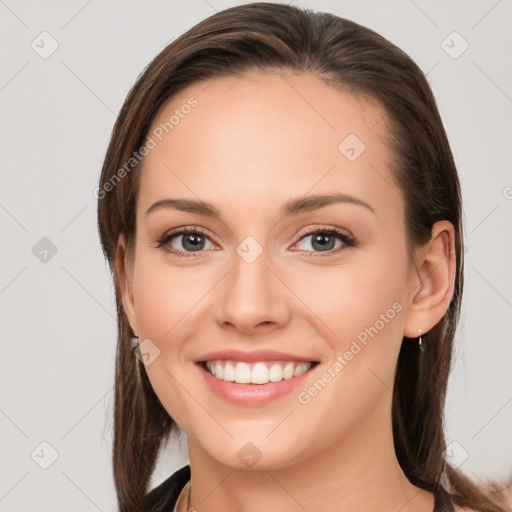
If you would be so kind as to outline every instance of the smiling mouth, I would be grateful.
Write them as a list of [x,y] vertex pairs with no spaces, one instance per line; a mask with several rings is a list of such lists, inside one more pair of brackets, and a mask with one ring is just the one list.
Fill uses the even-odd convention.
[[267,384],[270,382],[279,382],[283,380],[289,380],[304,374],[312,368],[320,363],[317,361],[306,362],[286,361],[272,361],[246,362],[230,360],[214,360],[210,361],[204,361],[200,363],[203,369],[217,379],[242,384]]

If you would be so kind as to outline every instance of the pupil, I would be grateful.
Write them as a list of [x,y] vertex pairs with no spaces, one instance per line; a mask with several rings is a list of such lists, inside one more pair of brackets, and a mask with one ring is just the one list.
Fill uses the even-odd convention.
[[[201,249],[200,244],[201,246],[201,242],[205,242],[201,240],[202,236],[201,235],[193,234],[189,234],[184,237],[184,241],[183,244],[185,248],[193,249],[197,250],[199,245],[199,249]],[[187,242],[193,244],[189,247],[187,247]]]
[[[321,249],[326,249],[326,245],[329,245],[329,242],[333,243],[334,239],[335,238],[331,235],[327,234],[317,234],[313,239],[313,247],[315,246],[315,242],[321,244],[319,245]],[[333,247],[328,247],[327,250],[332,248]]]

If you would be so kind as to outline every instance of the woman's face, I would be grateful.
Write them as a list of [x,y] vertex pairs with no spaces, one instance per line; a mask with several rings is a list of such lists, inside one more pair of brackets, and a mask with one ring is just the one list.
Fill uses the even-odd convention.
[[[383,109],[329,86],[313,75],[258,73],[245,78],[225,78],[192,85],[164,105],[150,129],[138,194],[135,260],[127,275],[129,284],[122,296],[131,325],[138,333],[149,379],[164,408],[187,434],[191,452],[232,467],[282,468],[309,458],[328,448],[357,450],[380,436],[391,438],[390,408],[396,360],[404,334],[415,338],[410,308],[414,272],[407,257],[403,200],[390,171],[391,149],[387,143]],[[214,377],[201,362],[207,360],[217,364],[238,383]],[[179,234],[157,246],[165,234],[185,228],[194,233]],[[315,362],[304,374],[292,377],[292,369],[300,374],[309,366],[297,366],[299,361]],[[214,215],[201,203],[208,203],[219,216]],[[182,204],[159,203],[171,199]],[[314,196],[328,197],[314,202]]]

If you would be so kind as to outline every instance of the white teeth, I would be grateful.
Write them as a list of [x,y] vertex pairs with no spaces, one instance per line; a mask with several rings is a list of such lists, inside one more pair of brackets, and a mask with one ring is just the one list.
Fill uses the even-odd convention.
[[282,380],[287,380],[301,375],[308,371],[312,363],[282,362],[267,362],[248,363],[232,361],[207,361],[206,366],[209,372],[216,377],[222,380],[244,384],[266,384],[269,382],[278,382]]
[[309,369],[310,365],[309,363],[301,363],[296,366],[294,371],[293,374],[295,376],[299,376],[303,374]]
[[258,362],[253,368],[251,374],[251,383],[258,384],[266,384],[269,380],[269,371],[265,364]]
[[292,378],[293,377],[294,369],[295,365],[293,363],[289,363],[284,367],[283,374],[283,378],[286,380],[288,380]]
[[281,366],[277,363],[270,368],[269,375],[269,380],[272,382],[277,382],[283,379],[283,372]]
[[226,363],[225,368],[224,366],[223,380],[229,381],[231,382],[235,381],[235,366],[230,363]]
[[219,379],[223,379],[223,368],[222,366],[218,361],[215,365],[215,374]]
[[246,364],[241,362],[238,362],[235,368],[235,382],[240,383],[250,383],[251,381],[251,371],[250,367]]

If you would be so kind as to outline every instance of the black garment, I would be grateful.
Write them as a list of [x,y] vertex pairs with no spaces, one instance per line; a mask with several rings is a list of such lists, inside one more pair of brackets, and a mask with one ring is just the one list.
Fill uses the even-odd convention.
[[[180,493],[190,479],[190,466],[186,465],[177,471],[149,493],[146,497],[143,509],[144,512],[172,512]],[[434,498],[434,507],[433,512],[455,512],[447,491],[442,487],[438,487],[433,490]]]
[[148,493],[141,508],[141,512],[172,512],[178,499],[179,495],[191,477],[190,469],[190,465],[186,465],[174,473],[168,478]]

